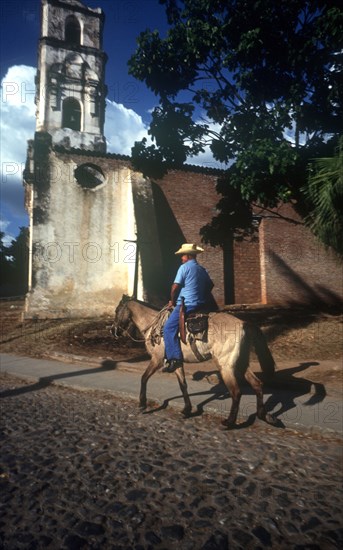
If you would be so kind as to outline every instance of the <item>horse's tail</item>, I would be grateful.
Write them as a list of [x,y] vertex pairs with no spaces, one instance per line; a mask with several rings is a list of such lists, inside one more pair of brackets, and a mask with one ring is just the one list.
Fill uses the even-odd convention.
[[249,324],[247,327],[249,332],[251,336],[252,343],[259,361],[261,368],[266,380],[272,378],[275,372],[275,367],[276,365],[274,359],[268,346],[266,338],[263,333],[261,329],[257,326],[253,324]]

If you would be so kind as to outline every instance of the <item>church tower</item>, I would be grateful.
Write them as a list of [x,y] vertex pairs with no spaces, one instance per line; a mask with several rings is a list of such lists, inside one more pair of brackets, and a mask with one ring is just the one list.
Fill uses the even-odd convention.
[[37,107],[36,124],[36,131],[50,133],[53,145],[60,145],[64,147],[105,152],[106,144],[103,132],[104,128],[106,88],[105,83],[105,64],[108,58],[102,49],[104,14],[101,8],[90,9],[77,0],[42,0],[41,33],[38,55],[38,69],[36,79],[36,103]]
[[[36,81],[36,130],[34,138],[28,142],[27,162],[24,172],[25,202],[30,218],[30,241],[28,289],[24,316],[30,318],[84,317],[113,314],[114,304],[119,302],[123,294],[131,294],[134,288],[139,297],[143,297],[143,277],[136,251],[136,230],[137,226],[135,201],[145,205],[150,190],[142,175],[132,171],[130,158],[107,153],[103,131],[105,114],[105,65],[107,57],[102,48],[104,14],[100,8],[92,9],[76,0],[41,0],[41,34],[38,50],[38,67]],[[144,232],[142,241],[148,241],[154,252],[147,258],[145,272],[156,271],[157,246],[155,232],[150,236]],[[144,220],[145,231],[150,230],[155,219],[152,207]]]

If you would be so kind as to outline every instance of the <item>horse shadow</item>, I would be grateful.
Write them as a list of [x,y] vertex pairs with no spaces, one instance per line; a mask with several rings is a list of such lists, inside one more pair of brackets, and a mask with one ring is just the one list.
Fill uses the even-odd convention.
[[[218,375],[218,382],[212,385],[212,388],[208,391],[195,392],[189,393],[189,397],[204,396],[210,395],[209,397],[197,405],[197,409],[188,414],[186,418],[189,418],[202,415],[205,412],[204,407],[209,403],[215,400],[223,401],[229,397],[230,395],[225,385],[221,379],[219,371],[214,371],[204,372],[200,371],[193,374],[193,380],[200,381],[214,375]],[[150,414],[158,412],[167,408],[172,401],[177,400],[181,397],[181,395],[177,395],[164,400],[162,404],[157,407],[152,408],[148,410],[144,410],[142,414]]]
[[265,383],[265,389],[273,391],[266,403],[266,408],[271,411],[278,407],[277,413],[273,413],[279,417],[297,406],[296,399],[305,395],[310,395],[309,399],[302,406],[313,406],[323,401],[327,394],[325,387],[322,383],[315,382],[306,378],[295,376],[294,375],[305,370],[311,366],[316,366],[321,364],[315,361],[311,362],[304,362],[295,367],[276,371],[272,380]]
[[[309,398],[302,406],[312,406],[323,401],[327,394],[325,385],[294,375],[305,370],[311,366],[315,366],[321,364],[318,362],[303,362],[296,366],[275,372],[272,380],[268,381],[263,380],[263,373],[255,373],[264,383],[264,393],[272,393],[265,402],[266,411],[272,415],[275,421],[274,427],[281,428],[286,428],[280,417],[298,406],[295,400],[305,395],[311,394]],[[209,371],[196,371],[192,377],[193,381],[197,381],[201,382],[205,379],[212,386],[208,391],[194,392],[189,394],[190,398],[204,395],[205,399],[196,405],[196,409],[189,414],[187,418],[197,417],[202,415],[206,412],[205,407],[210,403],[214,401],[225,401],[231,396],[224,383],[218,370],[213,370]],[[144,414],[151,414],[166,409],[171,402],[180,398],[180,394],[167,399],[159,406],[145,411]],[[235,429],[241,429],[252,425],[256,421],[257,416],[255,411],[235,426]],[[243,395],[255,395],[251,387],[244,380],[240,380],[239,382]]]

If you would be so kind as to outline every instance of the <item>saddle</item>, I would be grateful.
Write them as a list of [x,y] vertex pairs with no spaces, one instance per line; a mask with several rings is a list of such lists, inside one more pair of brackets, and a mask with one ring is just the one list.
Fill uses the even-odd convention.
[[208,319],[209,315],[208,312],[204,312],[198,311],[200,312],[192,312],[187,316],[186,321],[186,325],[188,332],[192,334],[197,339],[203,340],[203,336],[207,335],[208,327]]
[[[208,321],[209,313],[204,311],[195,311],[186,315],[184,306],[180,308],[179,325],[179,332],[181,341],[185,344],[190,346],[194,354],[198,361],[204,361],[209,359],[210,355],[202,349],[202,343],[207,343]],[[163,336],[163,327],[170,314],[170,312],[167,307],[162,309],[153,322],[145,331],[146,332],[150,329],[150,335],[149,339],[152,345],[152,346],[159,345]]]
[[200,340],[204,340],[204,336],[207,334],[208,326],[208,312],[203,311],[199,310],[193,311],[186,315],[186,311],[184,303],[184,299],[182,299],[182,303],[180,308],[179,321],[179,328],[180,338],[183,343],[187,345],[187,332],[194,336],[194,338]]
[[207,353],[200,352],[201,346],[197,346],[197,342],[207,342],[208,324],[209,313],[201,310],[191,312],[187,315],[185,311],[184,303],[182,302],[179,319],[179,332],[181,341],[186,345],[189,344],[198,361],[204,361],[209,359],[211,355]]

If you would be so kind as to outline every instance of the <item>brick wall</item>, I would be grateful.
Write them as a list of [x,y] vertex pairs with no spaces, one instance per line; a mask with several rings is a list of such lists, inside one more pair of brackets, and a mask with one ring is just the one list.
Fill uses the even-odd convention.
[[[206,267],[215,284],[213,295],[219,307],[231,303],[242,304],[263,303],[284,305],[323,302],[334,305],[343,298],[342,280],[342,267],[331,253],[324,249],[305,226],[291,205],[284,205],[272,211],[255,211],[262,217],[256,242],[234,242],[224,253],[221,248],[204,245],[205,251],[199,258],[199,262]],[[168,297],[170,286],[181,260],[174,254],[183,242],[196,242],[201,245],[200,229],[216,215],[216,205],[220,197],[216,191],[217,174],[215,170],[201,171],[197,166],[183,170],[172,170],[161,180],[151,183],[148,205],[144,190],[136,208],[142,208],[138,217],[136,212],[136,224],[140,220],[139,234],[145,237],[141,254],[145,263],[145,285],[149,287],[149,295],[153,296],[155,288],[163,299]],[[95,162],[110,179],[114,191],[135,181],[139,189],[141,174],[132,171],[129,157],[89,154],[73,151],[72,156],[75,163]],[[59,157],[67,168],[70,152],[63,155],[60,151]],[[113,216],[118,216],[117,198],[115,198]],[[152,238],[153,216],[157,237]],[[118,178],[126,170],[128,180]],[[145,228],[148,219],[150,229]]]
[[[343,280],[342,265],[334,254],[324,248],[305,225],[291,204],[285,204],[271,211],[260,210],[255,213],[262,215],[258,235],[255,242],[233,242],[233,272],[225,272],[223,251],[219,248],[205,247],[205,254],[198,258],[209,271],[216,284],[214,294],[217,302],[221,307],[225,303],[247,304],[256,303],[292,305],[290,304],[322,304],[335,305],[343,300]],[[180,242],[200,242],[199,230],[212,219],[219,198],[215,189],[217,175],[192,172],[172,171],[158,183],[173,212],[179,229],[178,237]],[[232,277],[232,295],[229,301],[227,297],[227,289],[231,284]]]
[[260,260],[259,241],[257,238],[255,242],[234,242],[234,279],[233,283],[234,289],[234,303],[240,304],[259,303],[261,302],[261,277]]
[[260,227],[261,253],[261,261],[264,266],[262,285],[262,295],[264,303],[301,304],[315,304],[324,303],[328,305],[337,305],[343,299],[343,278],[342,265],[334,254],[324,248],[303,223],[290,204],[286,204],[275,210],[281,217],[270,217],[263,220]]
[[[174,242],[170,240],[168,254],[174,257],[174,262],[169,264],[173,277],[180,260],[175,258],[174,253],[183,242],[197,243],[205,249],[204,253],[199,256],[199,261],[208,271],[215,284],[213,292],[214,299],[220,307],[224,305],[224,273],[223,250],[219,247],[215,248],[201,244],[200,229],[210,221],[215,215],[215,208],[219,198],[216,188],[217,175],[198,172],[171,170],[163,179],[158,182],[159,187],[169,205],[175,219],[176,225],[174,233],[178,237]],[[167,241],[164,246],[168,246]]]

